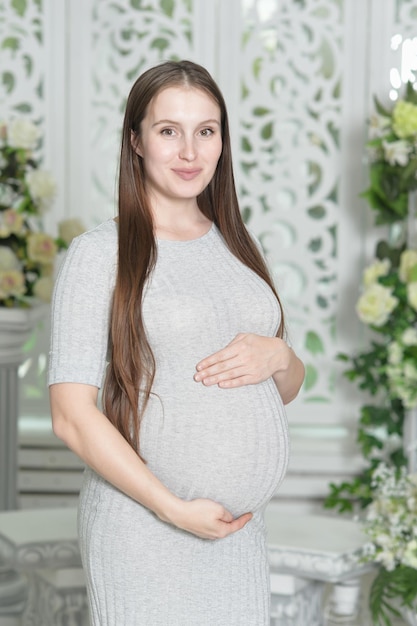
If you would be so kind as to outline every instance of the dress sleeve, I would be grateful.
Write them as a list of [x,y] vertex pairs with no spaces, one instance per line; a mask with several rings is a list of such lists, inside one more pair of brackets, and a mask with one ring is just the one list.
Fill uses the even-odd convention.
[[103,382],[107,354],[111,303],[116,271],[116,255],[113,249],[110,254],[106,246],[87,233],[73,240],[59,271],[52,300],[51,321],[51,338],[49,358],[48,384],[67,382],[88,384],[100,388]]

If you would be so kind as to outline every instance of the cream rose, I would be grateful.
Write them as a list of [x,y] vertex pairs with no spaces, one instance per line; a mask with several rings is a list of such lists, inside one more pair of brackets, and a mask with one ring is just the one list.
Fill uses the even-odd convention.
[[52,293],[54,284],[53,278],[49,276],[43,276],[36,281],[33,291],[35,296],[41,300],[46,302],[50,302],[52,297]]
[[79,219],[74,218],[61,221],[58,226],[58,230],[59,238],[61,239],[69,246],[73,239],[78,236],[85,232],[85,227]]
[[27,252],[30,260],[39,263],[47,265],[51,263],[55,257],[57,252],[57,247],[53,239],[49,235],[42,233],[32,233],[28,236],[27,243]]
[[413,309],[417,311],[417,282],[414,282],[407,285],[407,298],[410,305]]
[[0,213],[0,238],[4,238],[8,237],[12,234],[19,234],[23,228],[24,219],[23,215],[17,212],[13,209],[8,209]]
[[364,323],[379,327],[383,325],[388,321],[390,314],[398,304],[398,299],[392,295],[392,289],[383,286],[378,283],[375,283],[368,287],[359,299],[356,306],[356,310],[359,317]]
[[417,345],[417,330],[414,328],[409,328],[404,331],[401,337],[401,340],[404,346],[410,346]]
[[417,250],[409,249],[403,252],[400,257],[399,276],[402,282],[406,283],[410,281],[411,276],[410,275],[412,270],[417,264]]
[[0,271],[15,270],[19,269],[20,265],[17,257],[14,253],[10,248],[4,246],[0,246]]
[[10,124],[8,131],[8,141],[10,145],[15,148],[22,148],[28,150],[33,150],[35,147],[40,136],[40,132],[37,126],[28,120],[21,118],[15,118]]
[[30,193],[35,202],[39,204],[43,208],[47,208],[54,198],[56,191],[56,184],[50,173],[43,170],[32,170],[26,177],[27,182]]
[[363,283],[366,288],[377,282],[377,279],[381,276],[387,275],[391,267],[391,263],[389,259],[385,259],[383,260],[377,260],[372,264],[364,270],[363,277]]
[[23,295],[25,292],[25,280],[24,276],[22,272],[18,270],[9,270],[1,271],[0,269],[0,300],[3,300],[9,297],[17,297]]

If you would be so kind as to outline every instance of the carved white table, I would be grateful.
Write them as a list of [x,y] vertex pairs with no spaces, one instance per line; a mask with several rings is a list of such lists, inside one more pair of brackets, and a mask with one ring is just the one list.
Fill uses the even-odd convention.
[[[306,515],[298,517],[279,512],[278,507],[267,508],[268,547],[271,570],[271,624],[282,626],[323,626],[324,620],[322,602],[323,591],[326,583],[348,583],[370,570],[373,566],[360,564],[357,557],[365,539],[357,523],[341,519],[322,516]],[[88,622],[85,589],[78,546],[75,508],[46,509],[0,512],[0,559],[15,576],[22,575],[28,576],[29,598],[23,617],[22,626],[86,626]],[[7,622],[0,618],[0,626],[8,626],[14,622]]]
[[26,511],[9,511],[0,513],[0,559],[14,574],[27,577],[27,586],[29,594],[21,621],[9,622],[0,617],[0,625],[20,623],[24,626],[59,626],[63,625],[86,626],[88,622],[86,595],[77,538],[76,508],[61,508],[59,509],[42,509]]
[[284,626],[323,626],[325,619],[323,608],[323,594],[326,583],[335,583],[349,587],[360,577],[374,568],[373,564],[363,564],[358,561],[360,550],[367,540],[357,523],[348,520],[318,515],[295,516],[280,512],[276,506],[267,508],[266,517],[268,532],[268,550],[271,569],[271,602],[272,622]]

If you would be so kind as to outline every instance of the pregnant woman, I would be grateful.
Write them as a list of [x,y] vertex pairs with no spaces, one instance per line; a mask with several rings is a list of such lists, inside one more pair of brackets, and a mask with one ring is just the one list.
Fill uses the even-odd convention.
[[223,97],[206,69],[189,61],[165,62],[145,72],[133,85],[126,106],[120,160],[118,216],[75,239],[57,278],[53,303],[49,383],[54,432],[87,464],[79,504],[79,539],[87,583],[91,622],[95,626],[267,626],[269,622],[269,579],[263,511],[285,474],[289,454],[284,405],[296,396],[304,378],[304,366],[285,341],[281,306],[259,248],[242,223],[234,185],[227,115]]

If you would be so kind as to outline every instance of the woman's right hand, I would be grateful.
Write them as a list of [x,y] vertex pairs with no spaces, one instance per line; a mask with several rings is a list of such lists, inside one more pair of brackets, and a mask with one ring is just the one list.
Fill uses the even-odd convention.
[[219,539],[224,538],[233,533],[242,529],[252,518],[252,513],[246,513],[235,519],[231,513],[220,504],[208,499],[199,498],[189,501],[181,501],[179,509],[170,521],[176,526],[201,538],[206,539]]

